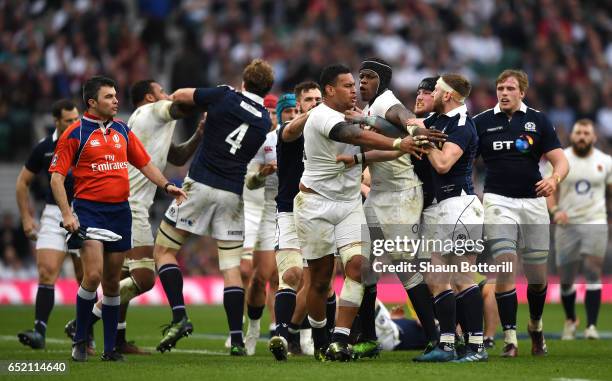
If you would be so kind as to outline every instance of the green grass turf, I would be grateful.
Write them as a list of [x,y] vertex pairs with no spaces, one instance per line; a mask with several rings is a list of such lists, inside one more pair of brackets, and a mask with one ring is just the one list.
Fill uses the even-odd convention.
[[[287,363],[277,363],[267,351],[265,341],[259,342],[256,356],[245,358],[228,357],[221,337],[227,330],[223,307],[190,307],[188,311],[195,328],[194,336],[179,341],[177,350],[163,354],[156,353],[150,356],[130,356],[125,363],[102,363],[97,356],[84,363],[70,363],[70,343],[63,333],[63,326],[74,314],[74,307],[56,307],[49,323],[47,349],[40,351],[34,351],[20,344],[16,338],[16,332],[31,327],[34,310],[30,307],[4,307],[0,308],[0,360],[51,360],[68,362],[69,372],[55,377],[64,380],[161,380],[180,381],[196,379],[221,381],[228,380],[346,380],[463,380],[536,380],[569,379],[612,380],[612,340],[588,341],[581,340],[573,341],[548,340],[549,355],[545,358],[533,358],[530,354],[530,344],[526,339],[519,343],[520,356],[516,359],[503,359],[499,357],[502,342],[497,340],[497,347],[490,351],[491,357],[489,363],[467,364],[415,364],[410,360],[419,352],[384,352],[379,359],[367,359],[351,363],[317,363],[310,357],[291,358]],[[161,337],[158,327],[171,318],[168,307],[132,307],[128,315],[128,339],[136,340],[137,344],[153,349]],[[547,305],[545,312],[545,331],[559,333],[564,322],[561,305]],[[612,305],[602,305],[599,327],[600,331],[612,331]],[[527,306],[519,306],[519,329],[524,331],[527,318]],[[41,379],[39,375],[19,376],[0,374],[0,379]],[[102,345],[101,324],[97,324],[98,351]],[[584,318],[583,306],[578,304],[578,314]],[[262,331],[268,325],[266,320],[262,325]]]

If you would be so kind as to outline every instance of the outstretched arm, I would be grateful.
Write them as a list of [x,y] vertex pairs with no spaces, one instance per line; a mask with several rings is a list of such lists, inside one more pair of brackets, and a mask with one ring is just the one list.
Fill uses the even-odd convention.
[[205,119],[207,118],[205,113],[200,121],[196,130],[190,139],[178,145],[172,143],[169,150],[167,160],[172,164],[178,166],[184,165],[187,161],[193,154],[197,148],[202,139],[203,135]]
[[361,146],[366,148],[390,151],[397,150],[407,153],[418,155],[428,152],[419,146],[412,137],[392,139],[371,131],[362,130],[358,125],[347,122],[339,122],[329,131],[329,138],[336,141]]
[[287,125],[283,127],[282,134],[280,138],[285,142],[290,142],[294,141],[299,138],[302,134],[307,120],[309,115],[308,113],[304,113],[291,120]]

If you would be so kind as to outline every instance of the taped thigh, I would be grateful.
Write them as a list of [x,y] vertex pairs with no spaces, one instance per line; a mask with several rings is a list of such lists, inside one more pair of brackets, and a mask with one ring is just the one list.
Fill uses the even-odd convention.
[[232,268],[236,268],[240,266],[240,262],[243,254],[243,241],[217,241],[218,250],[219,256],[219,267],[221,271],[228,270]]

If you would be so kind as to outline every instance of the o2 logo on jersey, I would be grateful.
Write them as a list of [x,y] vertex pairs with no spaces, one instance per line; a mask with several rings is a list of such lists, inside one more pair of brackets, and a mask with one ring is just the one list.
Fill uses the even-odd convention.
[[591,188],[591,184],[588,180],[584,179],[581,179],[575,183],[575,190],[577,194],[581,195],[585,194],[589,192]]
[[534,143],[534,141],[532,137],[528,135],[524,134],[521,134],[515,141],[515,146],[518,151],[525,154],[525,153],[529,153],[530,150]]

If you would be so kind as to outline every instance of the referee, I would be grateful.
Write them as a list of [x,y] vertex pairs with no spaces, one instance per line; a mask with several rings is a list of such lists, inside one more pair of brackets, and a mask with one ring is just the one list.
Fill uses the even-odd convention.
[[[131,213],[128,201],[129,191],[128,162],[141,171],[147,178],[173,196],[180,202],[184,199],[185,193],[167,180],[151,161],[142,144],[124,122],[113,119],[117,112],[118,106],[114,81],[104,77],[94,77],[85,82],[83,89],[83,98],[87,111],[81,119],[68,127],[59,140],[50,166],[52,191],[62,215],[63,225],[71,234],[69,248],[80,247],[83,270],[83,280],[77,294],[76,309],[77,320],[72,355],[73,361],[87,361],[87,337],[92,309],[96,300],[96,291],[101,281],[103,290],[102,315],[104,330],[104,346],[103,361],[123,361],[123,356],[114,349],[119,313],[119,282],[125,252],[131,248]],[[71,209],[65,192],[64,181],[70,169],[74,178],[74,198]]]

